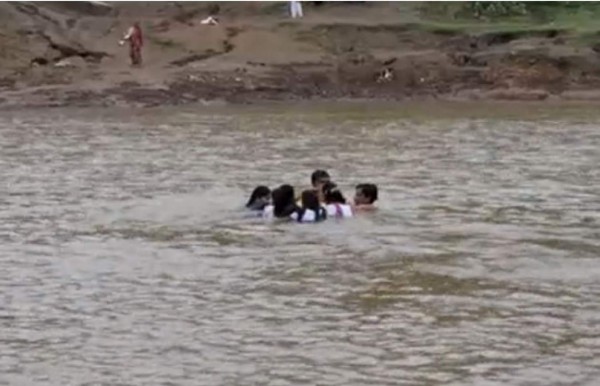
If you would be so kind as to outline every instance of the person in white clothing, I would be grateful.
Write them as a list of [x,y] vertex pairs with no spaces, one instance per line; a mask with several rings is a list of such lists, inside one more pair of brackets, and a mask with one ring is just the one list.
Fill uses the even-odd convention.
[[317,217],[316,212],[310,209],[305,209],[297,212],[291,213],[293,214],[289,217],[294,221],[302,223],[311,223],[315,222],[322,221],[322,219],[317,219]]
[[303,16],[302,6],[301,1],[290,1],[290,9],[291,17],[294,18],[302,18]]
[[335,183],[331,182],[326,182],[323,186],[323,194],[325,201],[325,207],[327,212],[327,216],[331,218],[348,218],[353,217],[353,210],[351,205],[347,204],[345,198]]
[[316,191],[312,190],[306,190],[302,193],[301,198],[302,205],[296,212],[291,214],[290,216],[294,221],[306,223],[309,222],[319,222],[325,220],[327,217],[327,213],[325,209],[320,205],[318,195]]
[[298,206],[294,201],[294,189],[289,185],[283,185],[273,191],[272,194],[273,205],[267,205],[262,212],[263,219],[283,219],[292,220],[296,222],[305,223],[319,222],[325,220],[327,216],[326,210],[319,205],[318,196],[314,190],[307,190],[302,193],[301,200],[302,206]]
[[263,211],[265,207],[271,203],[271,193],[270,189],[266,186],[260,185],[262,186],[258,186],[253,190],[249,199],[245,206],[248,209],[252,211]]
[[350,218],[354,216],[354,214],[351,206],[347,204],[335,203],[331,203],[326,205],[327,214],[329,218]]
[[267,219],[271,220],[275,218],[274,211],[274,205],[268,205],[263,208],[262,215],[261,215],[263,219]]
[[267,205],[263,210],[262,217],[266,219],[290,219],[290,216],[299,209],[299,208],[294,201],[294,190],[292,186],[287,184],[283,184],[271,192],[272,205]]

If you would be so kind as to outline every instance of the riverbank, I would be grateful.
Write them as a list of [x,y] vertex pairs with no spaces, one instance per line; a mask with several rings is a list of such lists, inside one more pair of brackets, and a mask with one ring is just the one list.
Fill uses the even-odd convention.
[[[594,9],[576,10],[551,20],[536,21],[530,17],[473,21],[447,17],[454,11],[445,8],[442,17],[418,3],[369,3],[305,5],[305,17],[300,20],[289,20],[284,3],[117,3],[110,6],[85,3],[21,3],[1,3],[0,49],[2,53],[0,76],[0,108],[55,106],[157,106],[220,102],[243,104],[277,101],[364,99],[375,100],[553,100],[600,101],[600,56],[594,39],[599,33],[581,18],[594,19]],[[139,19],[145,32],[144,63],[143,68],[130,68],[126,49],[116,44],[128,26]],[[202,25],[199,21],[211,14],[216,14],[221,23],[216,26]]]

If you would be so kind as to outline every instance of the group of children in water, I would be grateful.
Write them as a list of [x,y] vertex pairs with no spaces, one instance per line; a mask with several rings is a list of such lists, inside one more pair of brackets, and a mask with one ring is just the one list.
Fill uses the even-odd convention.
[[335,183],[331,181],[330,175],[324,170],[315,170],[311,176],[311,183],[313,188],[303,191],[299,199],[295,195],[294,188],[287,184],[282,185],[272,191],[266,186],[259,186],[254,189],[246,206],[249,210],[258,212],[263,218],[287,219],[298,222],[319,222],[329,218],[348,218],[360,211],[370,211],[375,209],[374,203],[378,198],[378,190],[376,185],[367,183],[357,185],[355,195],[352,203],[347,201]]

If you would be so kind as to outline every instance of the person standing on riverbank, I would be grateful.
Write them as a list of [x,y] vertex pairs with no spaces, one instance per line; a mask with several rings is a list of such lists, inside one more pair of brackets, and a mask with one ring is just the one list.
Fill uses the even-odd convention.
[[291,17],[295,19],[296,18],[301,18],[303,17],[303,13],[301,1],[290,1],[290,9]]
[[142,64],[142,54],[141,52],[143,44],[143,40],[142,31],[140,26],[138,22],[135,22],[129,29],[126,34],[120,42],[120,45],[124,45],[125,41],[129,41],[130,51],[130,57],[132,66],[138,66]]

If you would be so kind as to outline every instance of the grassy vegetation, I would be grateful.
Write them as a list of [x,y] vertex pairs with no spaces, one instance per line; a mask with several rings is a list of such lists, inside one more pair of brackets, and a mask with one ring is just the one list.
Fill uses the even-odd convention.
[[[326,22],[320,21],[314,25],[315,31],[323,34],[332,29],[348,27],[351,31],[359,26],[362,30],[374,32],[381,30],[386,31],[421,30],[445,35],[509,33],[517,37],[550,37],[558,35],[574,43],[589,45],[600,40],[600,2],[510,2],[405,2],[388,4],[390,17],[383,15],[379,21],[374,23],[369,20],[364,20],[364,24],[358,19],[347,20],[343,18],[335,19],[337,10],[345,10],[346,4],[327,3],[312,10],[313,15],[325,11],[332,15],[332,19]],[[355,10],[363,6],[367,14],[376,9],[375,5],[367,3],[356,6]],[[298,24],[284,18],[279,25],[294,28]],[[271,11],[281,6],[269,6]],[[311,14],[309,7],[306,14]]]
[[594,35],[600,32],[600,3],[592,2],[440,2],[436,3],[422,3],[419,8],[424,28],[435,30],[463,32],[497,32],[558,30],[581,36]]
[[146,38],[153,43],[165,49],[170,48],[177,48],[181,47],[181,44],[171,39],[166,39],[151,35]]

